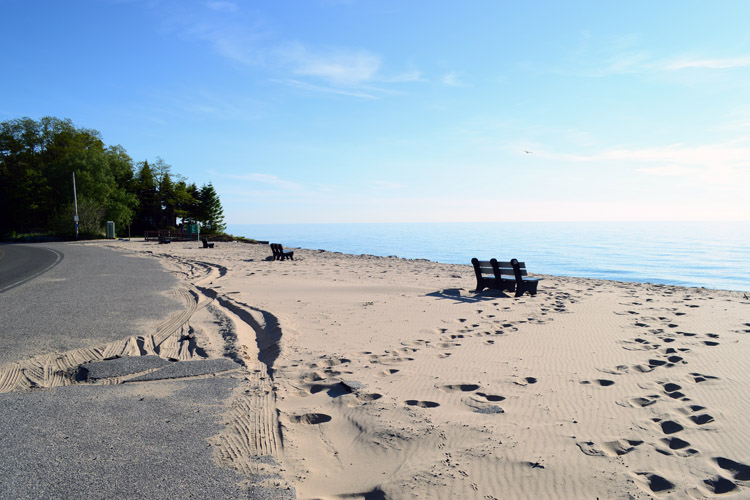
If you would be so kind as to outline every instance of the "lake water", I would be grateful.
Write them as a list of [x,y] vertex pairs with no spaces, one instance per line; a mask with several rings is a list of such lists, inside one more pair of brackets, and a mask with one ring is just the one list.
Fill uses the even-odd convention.
[[234,235],[280,243],[286,246],[361,254],[421,258],[444,263],[470,264],[472,256],[486,261],[493,257],[505,261],[515,258],[525,262],[531,273],[597,278],[615,280],[750,291],[750,222],[707,223],[703,222],[624,222],[528,223],[497,222],[493,223],[383,223],[361,224],[230,224],[227,231]]

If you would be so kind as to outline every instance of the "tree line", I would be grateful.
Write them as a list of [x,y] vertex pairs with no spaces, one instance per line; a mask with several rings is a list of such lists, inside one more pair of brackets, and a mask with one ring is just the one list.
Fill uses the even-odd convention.
[[114,221],[118,234],[142,234],[148,230],[177,229],[179,219],[181,224],[198,224],[202,233],[223,232],[225,228],[222,208],[219,197],[211,183],[199,187],[182,176],[171,171],[171,167],[158,157],[154,162],[142,161],[135,164],[121,145],[106,146],[97,130],[75,127],[71,120],[45,116],[37,122],[29,117],[0,122],[0,235],[11,236],[15,234],[40,233],[69,237],[75,232],[73,174],[75,178],[80,233],[85,237],[95,237],[103,234],[105,221]]

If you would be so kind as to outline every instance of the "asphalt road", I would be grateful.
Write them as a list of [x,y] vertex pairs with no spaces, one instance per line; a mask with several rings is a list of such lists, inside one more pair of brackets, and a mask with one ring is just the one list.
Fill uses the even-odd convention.
[[179,301],[167,293],[177,285],[177,279],[163,269],[156,259],[141,258],[93,245],[83,245],[71,243],[0,245],[4,255],[0,260],[0,286],[5,288],[0,297],[0,363],[32,357],[40,354],[62,352],[78,348],[94,346],[135,335],[153,332],[153,327],[164,320],[167,315],[184,307]]
[[[172,499],[177,498],[234,499],[295,499],[294,491],[248,486],[248,478],[216,464],[208,439],[221,431],[221,414],[238,383],[236,378],[216,376],[208,378],[166,379],[117,385],[80,384],[66,387],[0,394],[0,499]],[[99,344],[150,331],[170,313],[185,307],[168,294],[179,282],[154,259],[140,258],[92,245],[48,243],[29,245],[4,245],[0,247],[0,357],[0,364],[37,355]],[[193,363],[190,367],[200,368],[230,360],[219,359]],[[180,362],[164,369],[180,368]]]
[[22,284],[47,271],[59,263],[63,257],[62,253],[53,249],[41,246],[17,245],[5,244],[0,246],[0,293]]

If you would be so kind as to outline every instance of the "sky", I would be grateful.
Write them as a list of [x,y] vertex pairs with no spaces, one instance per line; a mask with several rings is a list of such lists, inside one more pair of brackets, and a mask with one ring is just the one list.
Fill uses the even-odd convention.
[[48,116],[71,119],[76,126],[99,130],[106,145],[122,145],[135,162],[160,158],[197,185],[212,183],[220,197],[228,224],[350,222],[750,220],[750,29],[750,1],[627,1],[247,0],[0,0],[0,42],[4,48],[0,81],[0,121]]

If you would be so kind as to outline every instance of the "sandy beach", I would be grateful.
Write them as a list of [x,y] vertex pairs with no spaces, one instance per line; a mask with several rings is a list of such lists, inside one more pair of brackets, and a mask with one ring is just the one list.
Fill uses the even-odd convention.
[[[472,266],[296,249],[293,261],[271,261],[269,246],[219,242],[214,249],[201,249],[199,243],[174,242],[170,246],[135,240],[92,243],[157,259],[180,279],[185,309],[169,323],[184,325],[183,334],[162,351],[126,339],[106,352],[125,356],[156,355],[184,360],[229,357],[245,366],[234,375],[240,381],[222,416],[223,431],[210,439],[216,462],[265,487],[293,488],[300,499],[405,499],[409,498],[516,499],[746,498],[750,493],[750,439],[747,430],[750,407],[750,373],[745,366],[750,356],[750,300],[738,292],[542,275],[538,295],[517,297],[496,291],[473,292],[475,280]],[[92,348],[84,356],[79,349],[71,365],[100,360],[107,356]],[[11,379],[7,372],[0,379],[4,391],[26,390]]]

